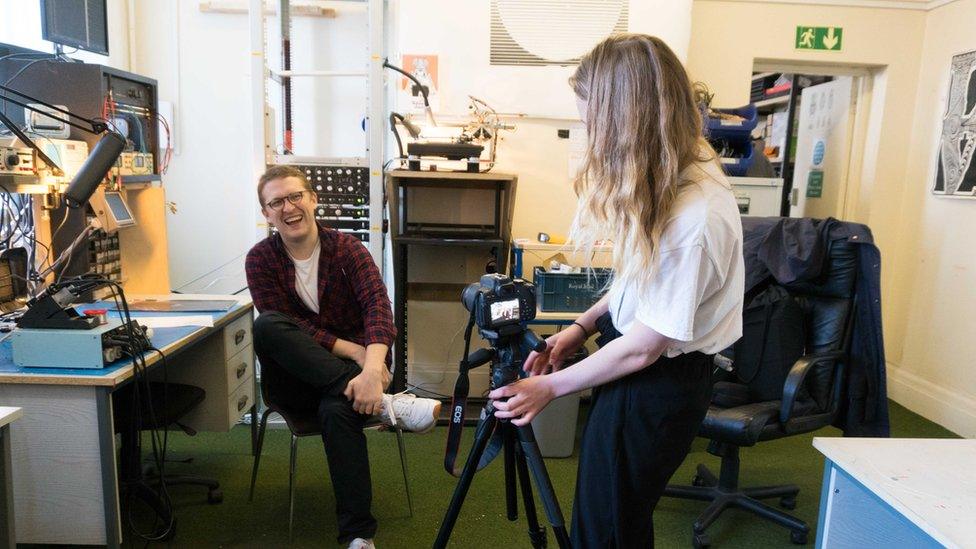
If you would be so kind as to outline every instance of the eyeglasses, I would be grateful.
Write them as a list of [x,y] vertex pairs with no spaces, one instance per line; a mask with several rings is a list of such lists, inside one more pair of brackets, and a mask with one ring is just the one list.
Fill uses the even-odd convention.
[[273,210],[278,210],[282,209],[285,201],[287,198],[287,201],[294,205],[299,204],[307,191],[303,190],[289,194],[285,197],[280,197],[267,202],[265,206]]

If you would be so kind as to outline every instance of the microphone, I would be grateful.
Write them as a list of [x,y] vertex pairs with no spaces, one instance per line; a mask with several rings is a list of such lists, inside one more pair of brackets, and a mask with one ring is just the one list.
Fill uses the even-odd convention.
[[125,148],[126,140],[121,134],[113,132],[107,132],[98,142],[89,156],[70,183],[65,193],[65,202],[69,208],[78,208],[86,204],[108,172],[115,163]]
[[412,122],[406,118],[402,118],[400,121],[402,125],[406,128],[410,136],[415,139],[419,138],[421,131],[421,129]]

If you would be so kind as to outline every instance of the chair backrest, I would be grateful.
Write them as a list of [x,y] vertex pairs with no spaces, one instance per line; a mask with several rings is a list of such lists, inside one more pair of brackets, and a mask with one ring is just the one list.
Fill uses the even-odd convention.
[[[783,286],[804,310],[805,326],[805,355],[830,351],[848,351],[853,317],[855,288],[858,269],[858,245],[844,240],[835,240],[829,244],[826,263],[817,279],[799,281]],[[808,375],[805,388],[821,410],[825,410],[833,395],[842,387],[844,368],[834,368],[828,364],[815,370]]]

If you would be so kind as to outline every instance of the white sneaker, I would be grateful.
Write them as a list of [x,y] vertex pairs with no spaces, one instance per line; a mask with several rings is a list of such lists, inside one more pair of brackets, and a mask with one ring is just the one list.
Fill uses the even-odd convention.
[[348,546],[348,549],[376,549],[372,539],[354,538],[356,539],[352,540]]
[[383,408],[380,414],[381,419],[391,426],[399,425],[402,429],[418,433],[425,433],[434,428],[441,409],[441,402],[435,399],[421,398],[409,393],[399,393],[395,395],[383,394]]

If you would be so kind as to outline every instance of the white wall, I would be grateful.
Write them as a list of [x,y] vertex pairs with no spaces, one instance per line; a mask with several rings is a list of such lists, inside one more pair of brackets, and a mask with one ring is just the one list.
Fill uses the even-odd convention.
[[[53,52],[53,44],[42,39],[40,9],[39,0],[4,0],[0,5],[0,42],[11,44],[45,52]],[[128,2],[124,0],[107,0],[108,35],[109,41],[109,55],[105,56],[84,51],[70,53],[71,57],[90,63],[103,64],[124,70],[128,68],[129,59],[128,36]],[[66,48],[66,52],[72,52],[71,48]]]
[[976,234],[976,200],[962,200],[938,197],[931,193],[936,164],[935,152],[940,133],[948,88],[949,65],[952,55],[976,49],[976,36],[972,31],[976,15],[976,0],[961,0],[933,10],[927,14],[912,131],[908,135],[910,150],[905,177],[908,189],[899,217],[901,222],[896,238],[904,249],[891,280],[897,291],[895,298],[905,303],[900,339],[888,338],[888,346],[901,346],[901,355],[889,359],[890,393],[897,401],[966,437],[976,437],[976,372],[972,357],[976,356],[976,295],[976,249],[971,238]]
[[[167,216],[171,283],[174,288],[188,291],[229,292],[243,288],[242,257],[253,243],[253,185],[249,161],[250,156],[249,83],[247,16],[201,13],[195,0],[181,0],[177,2],[134,2],[136,49],[133,71],[158,79],[160,100],[173,103],[177,147],[169,170],[163,180],[168,200],[175,204],[176,212]],[[209,275],[215,268],[226,264],[225,268]]]
[[[172,2],[136,2],[136,72],[159,79],[161,100],[175,103],[178,147],[169,172],[164,179],[168,198],[177,205],[177,213],[168,216],[172,287],[188,291],[231,292],[244,287],[243,256],[252,246],[264,220],[256,211],[255,184],[251,168],[250,69],[248,15],[201,12],[196,0]],[[293,102],[296,154],[324,156],[364,156],[366,136],[359,125],[365,113],[365,79],[356,78],[327,81],[295,78]],[[366,60],[366,23],[364,6],[353,3],[334,3],[336,18],[294,17],[292,28],[293,70],[331,70],[362,69]],[[269,66],[280,67],[278,18],[272,17],[267,20]],[[279,128],[281,121],[279,86],[269,85],[269,96]]]
[[[873,68],[875,75],[871,108],[875,125],[869,133],[862,173],[851,175],[861,181],[860,194],[852,220],[869,225],[881,250],[882,266],[883,320],[888,344],[886,350],[891,360],[900,358],[901,320],[906,314],[904,303],[898,296],[901,288],[891,282],[901,253],[898,237],[902,204],[909,181],[904,175],[910,153],[908,136],[913,132],[913,116],[926,12],[913,10],[782,4],[751,2],[699,0],[693,6],[693,30],[688,65],[692,77],[705,82],[715,94],[715,106],[738,106],[748,102],[750,77],[755,60],[791,63],[849,65]],[[844,29],[843,51],[838,52],[798,51],[794,49],[796,25],[840,26]],[[878,26],[883,25],[887,39],[879,39]],[[760,27],[762,32],[742,32]]]
[[[578,125],[575,102],[567,80],[576,67],[493,67],[489,65],[489,2],[458,2],[450,0],[412,0],[398,3],[396,23],[398,38],[390,53],[397,57],[403,54],[431,54],[439,56],[440,113],[444,115],[462,115],[466,114],[469,94],[483,99],[500,111],[524,113],[527,117],[504,120],[518,126],[515,132],[501,132],[496,171],[517,174],[519,179],[512,233],[520,237],[534,236],[540,231],[566,236],[577,201],[569,177],[569,142],[557,137],[557,130]],[[632,0],[629,5],[630,31],[659,35],[683,61],[687,52],[691,26],[691,0]],[[397,108],[404,112],[406,105],[398,104]]]
[[[749,78],[755,60],[797,63],[866,66],[874,71],[874,88],[870,108],[873,125],[868,131],[859,198],[852,219],[870,225],[882,254],[882,308],[891,398],[964,436],[976,437],[976,372],[967,358],[976,355],[976,292],[971,290],[976,258],[969,236],[976,230],[976,202],[939,198],[931,195],[936,143],[941,127],[951,54],[976,48],[971,27],[976,18],[976,0],[958,0],[928,11],[922,10],[825,6],[810,2],[783,3],[707,0],[697,0],[693,8],[693,30],[688,66],[693,77],[709,83],[720,107],[747,103]],[[844,30],[843,52],[804,52],[793,50],[795,25],[841,26]],[[759,21],[763,32],[740,32],[747,28],[755,28]]]

